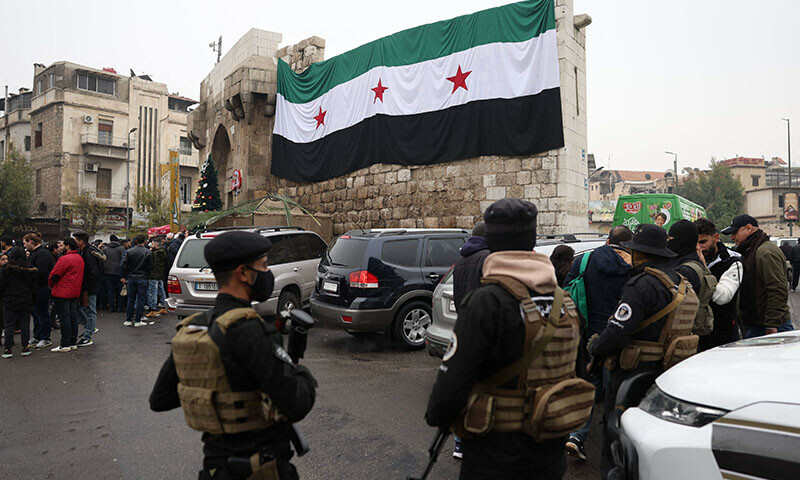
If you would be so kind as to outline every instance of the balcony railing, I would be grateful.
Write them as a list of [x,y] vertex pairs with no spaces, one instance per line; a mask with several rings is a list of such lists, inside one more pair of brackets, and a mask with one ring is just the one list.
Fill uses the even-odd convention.
[[[128,147],[128,139],[123,137],[114,137],[90,133],[90,134],[81,134],[81,144],[85,145],[89,144],[94,145],[99,145],[118,148],[127,149]],[[131,150],[133,147],[133,139],[131,139]]]

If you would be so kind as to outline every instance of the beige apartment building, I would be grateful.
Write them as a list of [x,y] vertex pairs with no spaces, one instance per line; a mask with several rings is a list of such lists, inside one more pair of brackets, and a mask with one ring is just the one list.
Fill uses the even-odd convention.
[[8,98],[0,98],[0,110],[3,114],[0,118],[0,160],[4,160],[12,146],[26,158],[30,160],[31,142],[30,109],[33,92],[26,88],[20,88],[18,93],[9,93]]
[[[135,192],[137,188],[146,186],[167,188],[168,182],[162,181],[168,171],[169,150],[179,150],[182,210],[189,212],[195,183],[198,177],[199,156],[187,136],[186,123],[190,105],[197,103],[190,99],[170,94],[165,84],[152,81],[148,76],[123,76],[110,69],[96,69],[63,61],[47,66],[35,63],[33,96],[30,109],[31,161],[35,174],[32,216],[59,220],[66,228],[80,228],[83,219],[67,217],[64,206],[70,205],[74,193],[89,192],[97,198],[105,200],[110,208],[101,231],[107,234],[125,227],[126,201],[130,204],[133,219],[139,218],[136,212]],[[126,189],[129,178],[131,188],[129,197]]]

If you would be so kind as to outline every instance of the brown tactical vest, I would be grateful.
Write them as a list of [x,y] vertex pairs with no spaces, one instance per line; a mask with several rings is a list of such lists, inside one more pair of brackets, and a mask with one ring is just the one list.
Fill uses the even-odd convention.
[[[234,392],[229,384],[218,347],[209,334],[207,326],[190,324],[204,313],[189,316],[177,325],[177,332],[172,341],[172,355],[179,379],[178,393],[187,424],[193,429],[212,434],[231,434],[264,429],[285,420],[273,405],[269,397],[259,391]],[[251,308],[238,308],[226,312],[214,321],[224,336],[229,327],[239,321],[246,319],[264,320]]]
[[[534,303],[526,286],[511,276],[498,276],[483,277],[482,284],[499,284],[519,301],[524,312],[525,334],[523,357],[504,368],[476,386],[471,393],[466,410],[453,427],[455,433],[464,436],[482,435],[490,431],[501,432],[524,432],[539,441],[565,436],[579,427],[589,418],[594,398],[594,386],[582,379],[576,378],[575,369],[581,334],[576,306],[568,295],[556,286],[551,313],[547,318],[543,317]],[[519,378],[514,389],[499,387],[515,377]]]
[[665,370],[693,355],[697,352],[699,337],[692,334],[699,303],[698,298],[686,278],[681,275],[681,279],[678,285],[663,271],[647,267],[644,272],[657,278],[673,295],[672,301],[665,307],[641,323],[637,328],[635,332],[641,331],[654,323],[667,316],[666,321],[657,342],[638,340],[633,340],[620,353],[618,363],[620,368],[627,370],[633,370],[642,362],[652,362],[661,361]]

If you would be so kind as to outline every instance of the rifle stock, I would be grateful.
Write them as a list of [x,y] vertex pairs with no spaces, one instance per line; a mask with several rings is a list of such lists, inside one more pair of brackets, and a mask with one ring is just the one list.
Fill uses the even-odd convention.
[[440,427],[435,436],[428,450],[429,454],[429,461],[425,470],[421,477],[407,477],[407,480],[426,480],[439,456],[445,442],[450,434],[448,429]]

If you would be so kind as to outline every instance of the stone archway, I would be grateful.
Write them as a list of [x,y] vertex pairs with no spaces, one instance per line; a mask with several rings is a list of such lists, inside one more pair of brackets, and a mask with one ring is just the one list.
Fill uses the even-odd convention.
[[222,196],[223,206],[223,210],[232,207],[232,195],[229,190],[230,183],[228,179],[228,168],[231,150],[231,143],[226,129],[223,125],[219,125],[215,133],[211,149],[211,155],[218,172],[219,191]]

